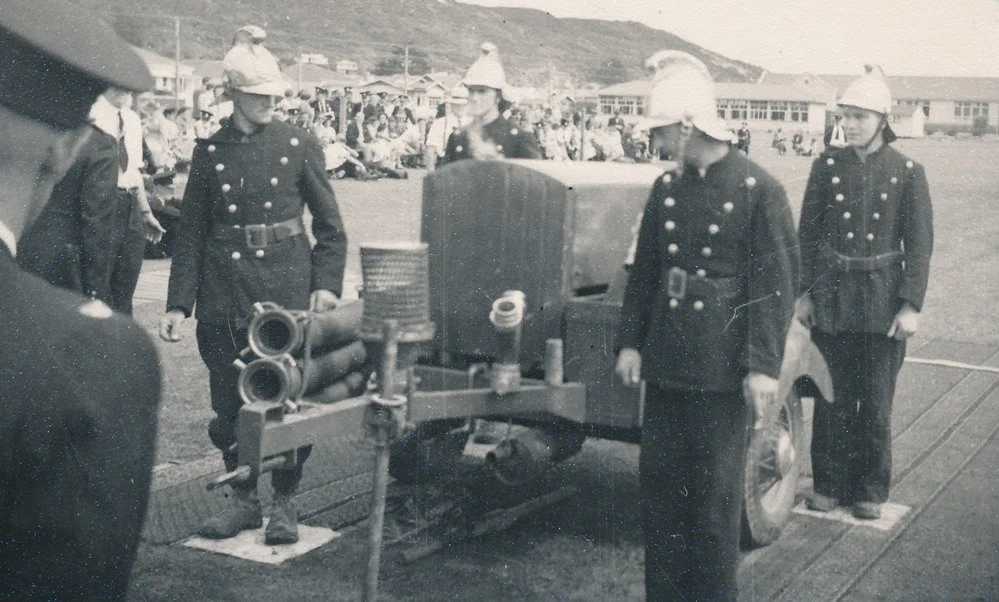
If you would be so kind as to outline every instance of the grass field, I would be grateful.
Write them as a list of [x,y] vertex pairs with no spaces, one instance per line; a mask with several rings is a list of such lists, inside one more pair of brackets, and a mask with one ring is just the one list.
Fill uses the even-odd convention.
[[[925,166],[934,203],[936,243],[920,336],[988,344],[999,344],[999,212],[992,206],[999,203],[999,143],[977,140],[903,140],[895,146]],[[195,348],[193,319],[184,324],[184,341],[170,345],[157,340],[163,364],[164,391],[160,425],[158,462],[190,462],[214,451],[205,431],[210,415],[207,375]],[[375,182],[338,181],[334,183],[350,241],[345,296],[356,296],[355,286],[360,284],[359,249],[360,244],[388,240],[418,241],[423,172],[413,171],[409,180],[383,180]],[[784,183],[793,208],[797,214],[810,167],[810,159],[790,155],[780,156],[768,149],[760,149],[751,156]],[[136,307],[136,319],[152,333],[163,310],[162,304],[152,303]]]

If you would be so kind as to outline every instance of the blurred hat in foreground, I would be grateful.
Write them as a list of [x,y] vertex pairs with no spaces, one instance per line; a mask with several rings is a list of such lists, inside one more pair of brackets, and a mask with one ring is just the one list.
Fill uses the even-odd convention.
[[[283,96],[289,87],[274,56],[263,45],[255,45],[248,47],[236,45],[228,52],[223,61],[223,77],[229,90],[236,90],[244,93],[275,96]],[[245,26],[240,30],[245,32],[247,28],[256,26]]]
[[261,27],[253,25],[245,25],[237,30],[237,33],[244,32],[250,35],[253,42],[258,43],[263,42],[267,36],[265,31]]
[[0,104],[34,119],[60,129],[74,128],[87,123],[90,109],[97,96],[112,85],[129,91],[142,91],[152,88],[154,82],[144,62],[135,51],[95,14],[68,3],[51,0],[4,0],[0,5]]
[[479,86],[493,88],[502,92],[507,88],[505,73],[499,58],[497,46],[489,42],[484,42],[480,48],[481,54],[471,66],[462,82],[465,87]]
[[717,116],[717,106],[712,79],[706,66],[694,56],[684,52],[672,50],[663,50],[646,59],[645,67],[652,75],[654,83],[650,95],[645,117],[638,126],[649,130],[678,123],[693,126],[711,138],[721,141],[728,141],[732,138],[727,124]]

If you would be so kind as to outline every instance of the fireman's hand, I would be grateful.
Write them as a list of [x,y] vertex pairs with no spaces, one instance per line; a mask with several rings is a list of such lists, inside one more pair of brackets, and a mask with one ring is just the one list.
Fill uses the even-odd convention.
[[621,349],[618,356],[615,371],[618,376],[625,385],[634,388],[639,386],[641,379],[642,358],[638,350],[634,348],[627,347]]
[[161,319],[159,325],[159,335],[164,341],[173,342],[180,341],[182,338],[179,331],[181,323],[185,318],[184,313],[178,310],[173,310],[166,313]]
[[743,393],[747,404],[752,411],[753,417],[754,431],[763,428],[765,417],[768,409],[775,402],[778,391],[778,381],[770,376],[756,372],[751,372],[743,379]]
[[888,337],[892,337],[898,340],[906,340],[915,334],[918,329],[919,312],[909,304],[907,302],[895,316],[887,334]]
[[310,296],[309,307],[310,311],[317,312],[323,312],[332,310],[336,308],[339,302],[339,298],[331,291],[324,289],[320,289],[312,292]]
[[815,325],[815,306],[810,294],[806,293],[796,301],[795,316],[798,321],[807,328],[812,329]]
[[152,212],[152,211],[143,212],[143,217],[146,240],[153,244],[159,243],[162,239],[166,231]]

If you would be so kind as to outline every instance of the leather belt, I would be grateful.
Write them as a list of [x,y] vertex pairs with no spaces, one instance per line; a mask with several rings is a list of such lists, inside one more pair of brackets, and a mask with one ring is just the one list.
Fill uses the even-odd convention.
[[832,267],[844,272],[860,272],[877,271],[894,266],[902,261],[902,251],[894,251],[872,256],[850,256],[841,254],[826,244],[820,247],[820,253]]
[[666,292],[669,297],[681,300],[690,292],[703,293],[705,288],[712,289],[715,294],[722,298],[731,298],[739,296],[744,290],[742,277],[711,278],[694,275],[681,268],[673,266],[665,273]]
[[284,221],[271,224],[223,225],[214,232],[214,239],[234,244],[243,244],[248,249],[254,249],[263,248],[304,233],[304,225],[301,215]]

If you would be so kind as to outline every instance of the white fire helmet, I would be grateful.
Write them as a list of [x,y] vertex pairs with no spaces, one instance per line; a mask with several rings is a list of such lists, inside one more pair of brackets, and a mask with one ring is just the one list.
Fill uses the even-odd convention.
[[497,47],[488,41],[480,46],[481,54],[471,66],[462,82],[465,87],[480,86],[493,88],[502,92],[507,88],[505,73],[499,58]]
[[892,106],[891,93],[882,69],[877,65],[865,65],[866,73],[847,86],[837,103],[840,106],[851,106],[871,111],[884,116],[884,130],[883,135],[886,142],[890,142],[897,139],[887,120],[891,112]]
[[240,91],[245,93],[275,96],[283,96],[289,87],[274,56],[263,46],[256,45],[251,47],[234,47],[226,56],[224,60],[224,79],[228,89]]
[[266,32],[258,26],[252,25],[245,25],[236,31],[238,32],[245,32],[249,34],[254,43],[260,43],[267,39]]
[[731,140],[731,133],[726,123],[717,116],[717,105],[712,78],[706,66],[694,56],[684,52],[672,50],[662,50],[649,57],[645,63],[646,70],[651,73],[654,84],[649,95],[646,116],[640,123],[640,127],[650,131],[655,128],[680,123],[694,127],[715,140],[727,142]]

